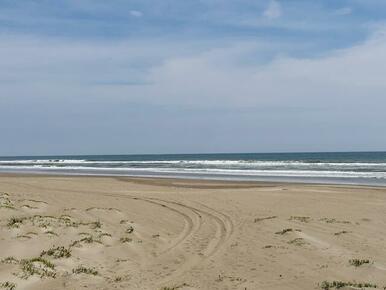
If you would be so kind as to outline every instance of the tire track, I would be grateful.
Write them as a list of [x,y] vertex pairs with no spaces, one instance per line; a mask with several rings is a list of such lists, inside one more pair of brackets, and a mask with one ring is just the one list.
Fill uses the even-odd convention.
[[184,204],[180,202],[163,200],[158,198],[151,198],[149,199],[160,201],[177,205],[195,212],[201,216],[206,216],[210,218],[216,224],[217,232],[215,235],[217,241],[215,245],[214,244],[212,249],[208,249],[207,253],[204,255],[208,258],[214,255],[217,251],[226,241],[232,235],[233,231],[233,223],[230,217],[214,209],[199,203],[198,204],[202,207],[206,208],[208,210],[204,210]]
[[[232,218],[223,213],[205,205],[195,202],[198,206],[193,206],[179,201],[163,199],[154,197],[143,197],[118,193],[111,193],[103,191],[95,191],[91,193],[103,196],[115,197],[140,201],[164,208],[177,214],[184,220],[184,228],[177,238],[174,239],[171,245],[163,249],[155,256],[154,265],[163,257],[170,259],[173,255],[168,256],[174,249],[179,248],[183,249],[184,245],[196,245],[195,250],[201,254],[187,257],[184,253],[178,257],[183,260],[183,264],[180,264],[177,269],[171,268],[163,271],[158,280],[154,281],[157,285],[161,285],[165,283],[171,282],[175,279],[180,277],[193,268],[213,257],[226,243],[233,233],[234,229]],[[62,192],[69,192],[90,194],[90,191],[52,188],[53,191]],[[207,231],[210,224],[216,229],[210,235],[202,229],[205,232],[200,233],[201,229],[204,223]],[[197,240],[205,247],[203,250],[197,247]],[[38,186],[28,185],[30,187],[38,188]],[[195,201],[189,201],[191,204]]]
[[191,257],[182,265],[178,269],[167,274],[165,278],[160,281],[158,285],[165,285],[182,276],[190,270],[214,256],[226,243],[233,233],[234,229],[232,219],[228,216],[210,207],[199,204],[201,208],[195,207],[179,202],[156,198],[149,198],[147,199],[155,200],[162,203],[172,204],[182,208],[187,209],[199,215],[203,220],[211,222],[215,226],[216,230],[212,237],[209,241],[204,251],[201,251],[203,256],[195,256]]

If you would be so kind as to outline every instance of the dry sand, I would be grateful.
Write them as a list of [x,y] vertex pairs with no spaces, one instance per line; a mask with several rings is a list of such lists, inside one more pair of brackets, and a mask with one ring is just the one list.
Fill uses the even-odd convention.
[[[15,282],[17,289],[219,289],[321,289],[321,281],[366,282],[375,284],[382,290],[386,283],[386,188],[316,185],[247,183],[101,177],[78,177],[2,175],[0,181],[0,286],[11,290]],[[350,264],[350,259],[369,260],[357,267]]]

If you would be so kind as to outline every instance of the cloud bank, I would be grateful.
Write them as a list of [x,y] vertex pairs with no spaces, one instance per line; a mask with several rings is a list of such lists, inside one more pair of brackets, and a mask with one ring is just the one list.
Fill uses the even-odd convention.
[[15,2],[7,2],[0,13],[0,20],[10,26],[0,28],[0,129],[2,133],[0,155],[51,154],[226,152],[357,150],[383,150],[386,146],[386,136],[384,132],[386,101],[384,97],[386,65],[386,30],[381,18],[359,24],[357,16],[361,6],[373,19],[384,7],[380,2],[352,1],[349,8],[315,1],[243,1],[241,6],[229,1],[219,1],[181,2],[130,2],[117,9],[107,2],[65,1],[43,13],[40,4],[21,5]]

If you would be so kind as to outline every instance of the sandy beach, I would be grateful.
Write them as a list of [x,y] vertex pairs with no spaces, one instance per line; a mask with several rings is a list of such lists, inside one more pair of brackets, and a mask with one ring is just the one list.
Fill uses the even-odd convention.
[[167,179],[141,179],[137,178],[18,175],[0,175],[0,285],[5,289],[202,289],[334,289],[333,281],[340,281],[343,289],[354,289],[344,285],[364,283],[382,289],[386,286],[386,188],[346,186],[202,181]]

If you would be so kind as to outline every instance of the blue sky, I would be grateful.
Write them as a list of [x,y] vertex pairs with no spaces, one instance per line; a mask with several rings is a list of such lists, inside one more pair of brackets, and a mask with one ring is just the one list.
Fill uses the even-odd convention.
[[186,1],[123,1],[72,0],[66,1],[24,1],[0,0],[0,128],[1,132],[0,155],[92,154],[115,153],[253,152],[310,151],[386,150],[386,113],[386,81],[386,2],[379,0],[306,1],[296,0],[246,0],[234,1],[216,0]]

